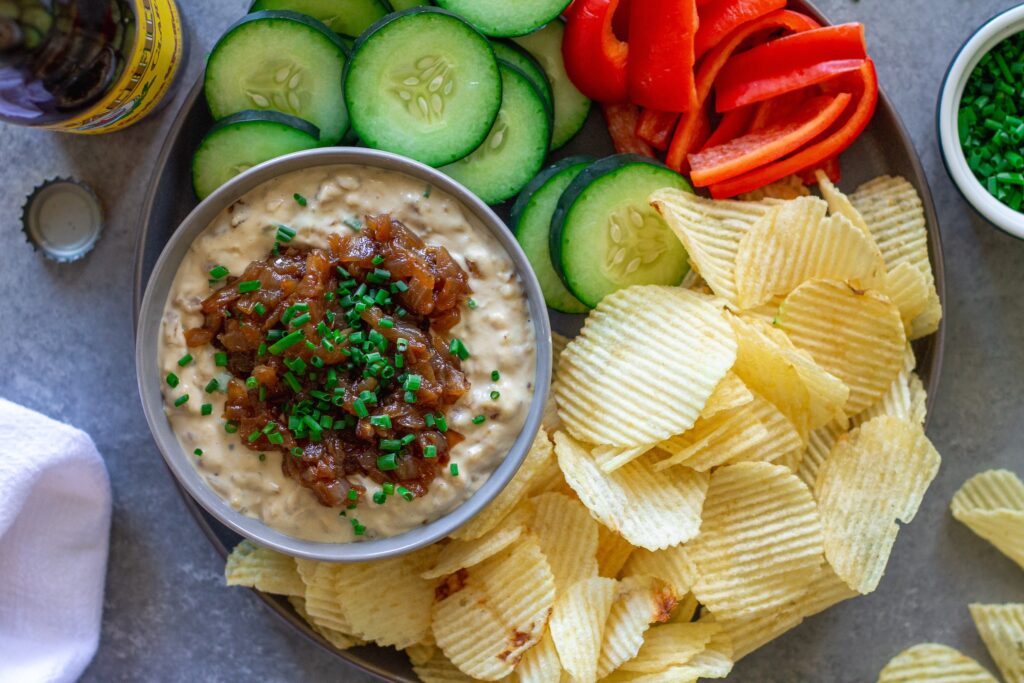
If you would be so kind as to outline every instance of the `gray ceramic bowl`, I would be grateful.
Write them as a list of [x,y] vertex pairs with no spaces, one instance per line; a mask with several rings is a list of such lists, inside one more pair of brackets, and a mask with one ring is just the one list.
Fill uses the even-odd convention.
[[[403,554],[441,539],[471,519],[506,486],[520,466],[538,430],[550,384],[551,366],[550,323],[538,282],[518,244],[499,217],[462,185],[430,167],[394,154],[367,149],[329,148],[296,153],[259,165],[234,178],[202,202],[185,218],[164,248],[154,268],[140,308],[136,339],[136,369],[144,412],[159,449],[178,482],[209,513],[232,530],[267,547],[298,557],[329,561],[364,561]],[[424,526],[390,538],[342,544],[319,543],[293,538],[235,510],[207,485],[174,435],[165,414],[158,360],[158,342],[163,311],[177,269],[194,240],[222,210],[258,185],[285,174],[311,167],[352,164],[405,173],[450,195],[461,203],[468,219],[477,229],[491,233],[511,257],[523,283],[536,336],[536,369],[533,399],[522,431],[499,467],[472,497],[448,514]]]

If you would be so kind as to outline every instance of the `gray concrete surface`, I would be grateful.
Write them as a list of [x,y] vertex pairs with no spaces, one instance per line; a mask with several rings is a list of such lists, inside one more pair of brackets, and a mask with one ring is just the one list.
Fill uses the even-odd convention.
[[[286,630],[246,592],[222,587],[221,562],[188,515],[150,439],[136,394],[132,356],[131,263],[140,200],[164,133],[177,109],[177,100],[159,115],[124,133],[107,137],[69,137],[0,125],[0,395],[88,430],[106,458],[114,486],[114,521],[100,652],[83,679],[89,681],[291,681],[370,680]],[[947,515],[949,497],[969,474],[998,465],[1024,473],[1024,422],[1019,399],[1024,378],[1024,244],[1003,235],[972,213],[956,192],[942,167],[934,129],[934,108],[939,85],[951,56],[973,29],[993,14],[1017,3],[1002,0],[821,0],[820,7],[836,21],[864,21],[884,86],[909,127],[928,174],[940,214],[948,267],[947,351],[941,391],[929,432],[945,460],[916,520],[901,533],[886,577],[877,593],[834,608],[740,663],[731,681],[872,681],[889,657],[912,643],[932,640],[954,645],[992,667],[965,607],[970,601],[1024,601],[1024,573]],[[85,261],[71,265],[53,265],[31,251],[19,229],[20,202],[39,181],[55,175],[72,175],[92,184],[105,201],[109,224],[101,244]],[[180,0],[189,20],[193,48],[187,82],[198,72],[204,52],[247,3],[242,0]]]

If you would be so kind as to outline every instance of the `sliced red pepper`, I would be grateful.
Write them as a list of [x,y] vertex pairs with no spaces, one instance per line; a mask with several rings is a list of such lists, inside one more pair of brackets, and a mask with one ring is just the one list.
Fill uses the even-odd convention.
[[643,0],[632,3],[629,21],[629,33],[628,88],[630,101],[645,107],[666,111],[682,112],[694,110],[698,105],[694,79],[694,40],[699,25],[695,0]]
[[800,115],[785,123],[773,125],[765,129],[749,133],[718,146],[708,148],[689,157],[691,169],[691,181],[695,186],[704,187],[732,178],[777,160],[799,149],[825,131],[837,120],[850,103],[851,96],[848,92],[832,96],[826,95],[810,99]]
[[562,49],[566,72],[575,86],[585,95],[600,102],[620,102],[625,100],[627,95],[626,67],[629,51],[628,44],[618,39],[613,30],[613,19],[620,0],[575,0],[572,12],[567,19]]
[[602,109],[608,130],[617,153],[631,153],[655,158],[654,150],[645,142],[636,136],[635,132],[640,113],[636,106],[628,103],[604,103]]
[[802,171],[798,174],[802,181],[806,185],[815,185],[819,182],[815,173],[819,170],[824,171],[829,180],[835,184],[839,183],[841,179],[841,168],[838,155],[827,159],[822,162]]
[[776,39],[730,58],[715,81],[717,111],[724,112],[734,108],[762,101],[830,79],[841,73],[858,70],[867,56],[863,24],[846,24],[815,29]]
[[755,115],[755,107],[744,107],[730,111],[723,115],[717,127],[701,148],[701,151],[726,143],[747,133],[751,128]]
[[[856,86],[856,104],[827,131],[801,150],[785,158],[726,181],[709,187],[714,198],[726,198],[757,189],[790,175],[814,168],[846,150],[860,135],[868,125],[874,113],[878,99],[878,87],[877,76],[873,61],[868,58],[856,75],[859,82]],[[836,84],[851,90],[845,82],[846,78],[840,78]]]
[[[778,97],[745,107],[742,107],[738,110],[751,109],[754,113],[750,125],[750,131],[757,131],[797,117],[804,106],[814,97],[821,94],[817,88],[810,87],[782,95]],[[724,116],[731,112],[727,112]]]
[[701,126],[709,123],[705,105],[717,76],[734,52],[742,46],[750,37],[766,31],[782,29],[795,33],[812,30],[821,27],[816,21],[806,15],[788,10],[779,10],[738,28],[702,59],[696,74],[697,99],[700,104],[699,110],[682,116],[676,128],[665,163],[678,172],[685,173],[687,168],[687,156],[698,149],[701,143],[697,134]]
[[674,112],[665,112],[653,109],[644,109],[640,114],[636,129],[636,136],[656,149],[663,150],[667,148],[680,115]]
[[787,0],[714,0],[702,6],[699,11],[699,27],[695,40],[695,54],[698,59],[718,44],[738,27],[776,10],[785,8]]

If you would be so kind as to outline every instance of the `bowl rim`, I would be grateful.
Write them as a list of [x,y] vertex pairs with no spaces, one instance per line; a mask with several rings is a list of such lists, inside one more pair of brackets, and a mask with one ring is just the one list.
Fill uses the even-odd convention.
[[[235,532],[266,547],[295,557],[332,562],[362,562],[399,556],[438,541],[468,522],[499,494],[517,472],[539,431],[550,384],[552,365],[551,328],[540,287],[524,253],[502,220],[468,189],[437,170],[396,154],[369,149],[337,147],[301,151],[268,161],[238,175],[198,204],[173,232],[152,269],[139,310],[136,332],[135,364],[139,391],[147,424],[166,463],[177,481],[203,509]],[[164,306],[177,270],[195,238],[202,233],[223,209],[259,185],[289,173],[320,166],[361,165],[402,173],[427,183],[460,202],[472,224],[491,233],[508,255],[523,283],[536,340],[536,363],[533,394],[524,425],[507,454],[483,485],[451,511],[429,523],[392,537],[349,543],[323,543],[295,538],[276,530],[260,520],[237,511],[206,483],[177,439],[166,416],[158,360],[158,336],[161,331]]]
[[958,124],[959,105],[967,82],[978,63],[994,47],[1009,37],[1024,30],[1024,5],[1018,5],[993,16],[972,33],[956,53],[949,65],[940,90],[936,118],[942,160],[957,189],[974,210],[1000,230],[1018,239],[1024,239],[1024,212],[1016,211],[992,196],[975,176],[969,167],[959,139]]

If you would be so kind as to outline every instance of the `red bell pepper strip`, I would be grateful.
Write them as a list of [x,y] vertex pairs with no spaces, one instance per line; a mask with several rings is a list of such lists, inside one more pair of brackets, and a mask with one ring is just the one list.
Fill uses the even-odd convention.
[[865,129],[873,116],[878,100],[878,87],[877,76],[873,61],[868,58],[857,74],[859,82],[856,104],[835,124],[813,142],[794,154],[739,176],[711,186],[710,191],[714,199],[727,198],[762,187],[792,174],[813,168],[838,155],[850,146]]
[[841,179],[841,168],[838,156],[828,158],[819,164],[802,171],[798,174],[802,181],[806,185],[815,185],[819,182],[815,173],[819,170],[824,171],[829,180],[835,184],[839,183]]
[[627,95],[627,59],[629,52],[628,44],[616,38],[612,24],[620,0],[576,0],[572,12],[567,20],[562,49],[566,71],[573,84],[587,97],[602,102],[620,102],[625,100]]
[[732,57],[721,71],[715,83],[717,111],[724,112],[734,108],[762,101],[827,80],[841,73],[859,69],[862,61],[867,57],[863,24],[846,24],[807,31],[774,40]]
[[665,112],[653,109],[644,109],[640,114],[636,129],[636,136],[656,149],[663,150],[667,148],[680,115],[674,112]]
[[714,0],[699,8],[699,27],[695,40],[695,54],[698,59],[719,43],[738,27],[776,10],[783,9],[786,5],[786,0]]
[[795,117],[799,116],[800,112],[810,99],[821,94],[816,87],[809,87],[773,98],[754,105],[749,105],[740,109],[750,108],[754,113],[750,125],[749,132],[757,131],[790,120]]
[[718,146],[708,148],[689,157],[691,169],[691,181],[695,186],[704,187],[727,180],[777,160],[799,149],[825,131],[837,120],[850,103],[851,96],[848,92],[832,96],[821,96],[809,101],[801,114],[788,122],[744,135]]
[[815,20],[803,14],[788,10],[779,10],[740,27],[703,58],[697,70],[696,79],[697,99],[701,106],[698,111],[684,114],[677,125],[666,159],[666,165],[683,174],[688,167],[686,157],[699,148],[701,142],[697,133],[701,125],[707,124],[708,118],[705,106],[717,76],[734,52],[742,46],[750,37],[767,30],[783,29],[796,33],[815,29],[820,26]]
[[635,132],[639,115],[638,107],[628,103],[611,104],[605,103],[602,108],[608,130],[617,153],[631,153],[655,158],[654,150],[645,142],[636,136]]
[[724,144],[749,132],[755,115],[755,109],[751,107],[743,107],[730,111],[723,115],[718,125],[702,147],[701,151]]
[[695,0],[640,0],[632,3],[629,21],[629,38],[630,52],[627,66],[629,100],[636,104],[664,111],[684,112],[696,109],[697,101],[694,79],[694,40],[699,25]]

